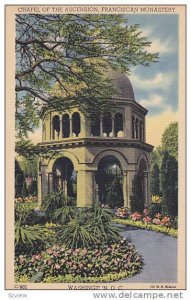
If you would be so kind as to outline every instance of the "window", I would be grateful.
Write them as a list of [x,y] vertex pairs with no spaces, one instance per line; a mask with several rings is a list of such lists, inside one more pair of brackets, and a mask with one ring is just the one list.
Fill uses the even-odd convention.
[[81,130],[80,121],[80,116],[78,112],[74,112],[76,113],[73,113],[72,118],[72,130],[73,136],[74,136],[78,137]]
[[111,113],[105,113],[103,117],[103,136],[107,136],[107,137],[111,136],[112,132],[112,124]]
[[70,121],[69,116],[68,114],[64,114],[62,118],[62,124],[63,128],[62,135],[63,138],[66,138],[70,136]]
[[115,136],[121,136],[123,132],[123,115],[121,113],[117,113],[115,116],[114,127]]
[[60,119],[58,115],[55,115],[53,118],[53,139],[55,139],[59,138],[60,130]]

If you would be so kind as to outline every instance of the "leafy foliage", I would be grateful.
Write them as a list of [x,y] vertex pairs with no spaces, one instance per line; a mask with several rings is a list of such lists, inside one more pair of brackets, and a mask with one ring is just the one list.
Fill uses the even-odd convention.
[[24,180],[25,180],[23,171],[22,170],[18,161],[15,158],[15,196],[17,196],[15,197],[22,196],[22,189]]
[[169,155],[174,157],[177,161],[178,157],[178,122],[176,122],[169,124],[169,125],[165,130],[162,136],[162,141],[161,139],[162,145],[162,147],[164,151],[168,151]]
[[132,212],[138,212],[142,213],[144,209],[144,202],[142,188],[142,179],[140,175],[138,174],[136,175],[135,175],[133,180],[132,183],[132,193],[130,198],[131,200],[131,208]]
[[150,181],[151,187],[151,194],[154,195],[159,195],[160,193],[160,183],[159,179],[160,173],[159,167],[157,163],[155,163],[151,171],[151,183]]
[[[142,265],[141,258],[132,245],[123,239],[117,244],[114,243],[109,245],[100,245],[99,248],[89,249],[84,248],[70,249],[62,245],[60,246],[56,245],[41,252],[37,255],[28,256],[24,255],[16,258],[15,262],[16,276],[19,282],[21,277],[25,275],[30,281],[39,280],[39,276],[42,282],[50,282],[51,278],[53,277],[58,280],[62,279],[65,283],[66,278],[74,280],[78,278],[83,282],[87,282],[91,278],[95,281],[99,281],[98,278],[104,280],[104,275],[107,280],[112,273],[114,275],[110,279],[116,280],[120,277],[117,276],[120,272],[123,277],[131,276],[140,271]],[[36,268],[38,270],[37,274]]]
[[169,214],[175,217],[176,216],[178,215],[178,164],[175,158],[171,156],[169,156],[168,152],[165,152],[161,168],[162,173],[161,177],[161,181],[163,193],[164,202],[166,206],[168,213]]
[[54,213],[56,209],[63,208],[64,206],[68,206],[71,205],[72,199],[68,197],[64,194],[63,190],[58,190],[57,192],[53,192],[46,195],[43,201],[42,206],[43,209],[46,210],[47,217],[50,218],[51,218],[53,211]]
[[124,72],[128,72],[131,66],[135,66],[139,64],[148,66],[153,62],[158,61],[158,54],[154,53],[149,53],[147,50],[150,44],[145,37],[141,37],[141,32],[138,25],[128,25],[126,19],[121,15],[43,15],[35,14],[21,15],[16,15],[16,72],[15,76],[16,80],[16,114],[18,133],[19,137],[27,137],[27,131],[31,131],[34,127],[38,126],[38,118],[42,107],[45,103],[47,109],[65,110],[75,106],[81,110],[89,113],[93,111],[99,113],[108,107],[109,100],[112,108],[111,98],[115,92],[109,81],[104,75],[106,70],[113,69],[118,69]]

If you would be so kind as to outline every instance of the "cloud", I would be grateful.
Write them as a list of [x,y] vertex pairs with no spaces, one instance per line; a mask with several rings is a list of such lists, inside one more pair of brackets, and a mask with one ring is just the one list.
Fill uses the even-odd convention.
[[157,94],[151,94],[149,99],[142,99],[138,102],[143,106],[149,108],[154,107],[158,107],[162,105],[164,105],[164,98],[161,96]]
[[156,89],[168,90],[172,84],[174,80],[174,74],[170,72],[159,72],[152,77],[148,79],[144,79],[144,78],[140,76],[135,74],[135,73],[131,75],[131,80],[134,87],[143,90],[148,90],[150,91]]
[[149,51],[153,53],[155,52],[159,52],[159,56],[161,54],[165,54],[174,52],[176,50],[173,46],[174,42],[173,44],[172,41],[168,39],[168,40],[161,41],[163,40],[154,38],[153,40],[152,38],[152,42],[149,48]]

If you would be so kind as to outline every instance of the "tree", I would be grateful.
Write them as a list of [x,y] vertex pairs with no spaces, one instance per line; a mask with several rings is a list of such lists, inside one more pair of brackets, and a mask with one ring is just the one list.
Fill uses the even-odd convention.
[[26,186],[26,181],[24,180],[22,188],[22,196],[23,198],[27,197],[29,193],[28,194],[27,184]]
[[167,150],[164,154],[162,162],[161,171],[161,183],[163,196],[167,211],[171,216],[177,216],[178,214],[178,165],[177,160],[173,157],[168,154]]
[[24,174],[20,166],[18,161],[15,158],[15,195],[16,197],[21,196],[22,196],[22,188],[24,180]]
[[110,82],[104,74],[109,68],[125,72],[129,72],[131,67],[140,64],[147,66],[158,60],[158,53],[150,53],[146,50],[150,44],[145,37],[142,36],[138,25],[130,26],[122,15],[61,15],[17,14],[16,19],[16,72],[15,76],[16,80],[16,124],[17,132],[19,137],[27,137],[27,131],[33,131],[34,126],[38,126],[39,118],[39,113],[43,106],[47,109],[65,110],[75,106],[85,113],[99,113],[108,109],[108,100],[110,108],[115,105],[111,100],[115,91]]
[[168,151],[170,155],[176,158],[177,161],[178,157],[178,124],[179,123],[175,122],[170,124],[169,125],[165,130],[162,136],[162,140],[161,141],[162,145],[162,149]]
[[144,198],[142,188],[142,179],[141,175],[137,174],[138,175],[135,175],[133,180],[132,183],[132,193],[130,197],[131,203],[131,208],[132,212],[137,212],[142,213],[144,209]]
[[160,182],[159,178],[160,172],[159,167],[157,163],[155,163],[151,171],[151,194],[154,195],[159,195],[160,193]]

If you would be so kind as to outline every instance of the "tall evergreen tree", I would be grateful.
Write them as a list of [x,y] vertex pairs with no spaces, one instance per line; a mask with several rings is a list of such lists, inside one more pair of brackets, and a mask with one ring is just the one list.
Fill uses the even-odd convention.
[[132,183],[132,193],[130,198],[131,202],[131,208],[132,212],[137,212],[142,213],[144,209],[144,197],[142,187],[142,179],[141,175],[137,174],[138,175],[135,175],[133,180]]
[[15,195],[16,197],[21,196],[22,196],[22,188],[24,180],[24,174],[20,166],[18,161],[15,158]]
[[162,162],[161,171],[161,184],[164,201],[168,213],[172,216],[177,216],[178,214],[178,164],[175,158],[169,155],[170,154],[166,151],[164,154]]
[[151,171],[151,194],[154,195],[159,195],[160,193],[160,183],[159,179],[160,173],[159,167],[157,163],[155,163]]

